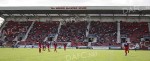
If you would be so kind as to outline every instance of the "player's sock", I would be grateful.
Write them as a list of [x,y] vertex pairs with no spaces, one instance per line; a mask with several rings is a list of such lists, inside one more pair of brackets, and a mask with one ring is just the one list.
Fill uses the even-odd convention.
[[125,51],[125,56],[127,56],[127,51]]
[[39,53],[41,53],[41,48],[39,48]]
[[126,51],[125,56],[127,56],[127,52]]
[[50,49],[48,49],[48,52],[50,52]]
[[57,52],[56,48],[54,51],[55,52]]
[[54,49],[54,52],[56,52],[56,49]]

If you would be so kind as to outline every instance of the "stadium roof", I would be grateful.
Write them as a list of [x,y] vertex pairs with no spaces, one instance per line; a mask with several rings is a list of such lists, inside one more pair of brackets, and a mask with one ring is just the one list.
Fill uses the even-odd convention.
[[14,7],[0,7],[0,15],[7,16],[11,16],[13,14],[19,14],[20,16],[24,14],[150,14],[150,6],[43,6],[35,7],[37,6],[25,7],[27,6],[21,7],[17,7],[18,6]]

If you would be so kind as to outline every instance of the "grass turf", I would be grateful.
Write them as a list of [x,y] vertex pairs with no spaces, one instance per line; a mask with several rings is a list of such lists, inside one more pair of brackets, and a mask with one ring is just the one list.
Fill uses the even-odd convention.
[[39,53],[37,48],[32,48],[34,49],[28,48],[13,48],[15,49],[9,48],[0,48],[0,61],[150,61],[150,51],[143,50],[139,50],[135,51],[134,50],[130,50],[130,53],[126,57],[123,50],[98,50],[82,49],[67,49],[67,51],[65,51],[62,49],[58,49],[58,52],[57,53],[53,51],[53,50],[52,48],[50,52],[49,53],[46,49],[46,51],[42,51],[42,53]]

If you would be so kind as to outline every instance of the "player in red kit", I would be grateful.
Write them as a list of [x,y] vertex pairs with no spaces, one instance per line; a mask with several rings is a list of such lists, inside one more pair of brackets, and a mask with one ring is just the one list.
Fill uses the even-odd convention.
[[46,46],[47,44],[48,52],[50,52],[50,45],[51,45],[50,41],[47,41]]
[[46,42],[43,42],[42,45],[43,51],[47,50],[46,49],[46,44],[45,46]]
[[128,45],[127,40],[124,45],[125,52],[125,56],[127,56],[127,53],[129,53],[129,43]]
[[67,43],[62,44],[64,45],[64,51],[66,51]]
[[39,40],[38,44],[39,48],[39,53],[41,53],[42,44]]
[[58,43],[54,42],[54,52],[57,52],[56,48],[57,50],[57,44]]

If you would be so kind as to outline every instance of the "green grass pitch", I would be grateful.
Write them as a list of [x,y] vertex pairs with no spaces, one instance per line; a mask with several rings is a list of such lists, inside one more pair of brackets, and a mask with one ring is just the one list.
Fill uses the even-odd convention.
[[42,51],[42,53],[39,53],[37,48],[32,48],[34,49],[28,48],[13,48],[15,49],[9,48],[0,48],[0,61],[150,61],[150,51],[146,50],[136,50],[138,51],[130,50],[130,51],[127,57],[126,55],[125,57],[124,52],[123,50],[100,50],[84,49],[67,49],[67,51],[62,50],[64,49],[58,49],[57,51],[59,52],[55,53],[52,48],[50,52],[49,53],[46,49],[46,51]]

